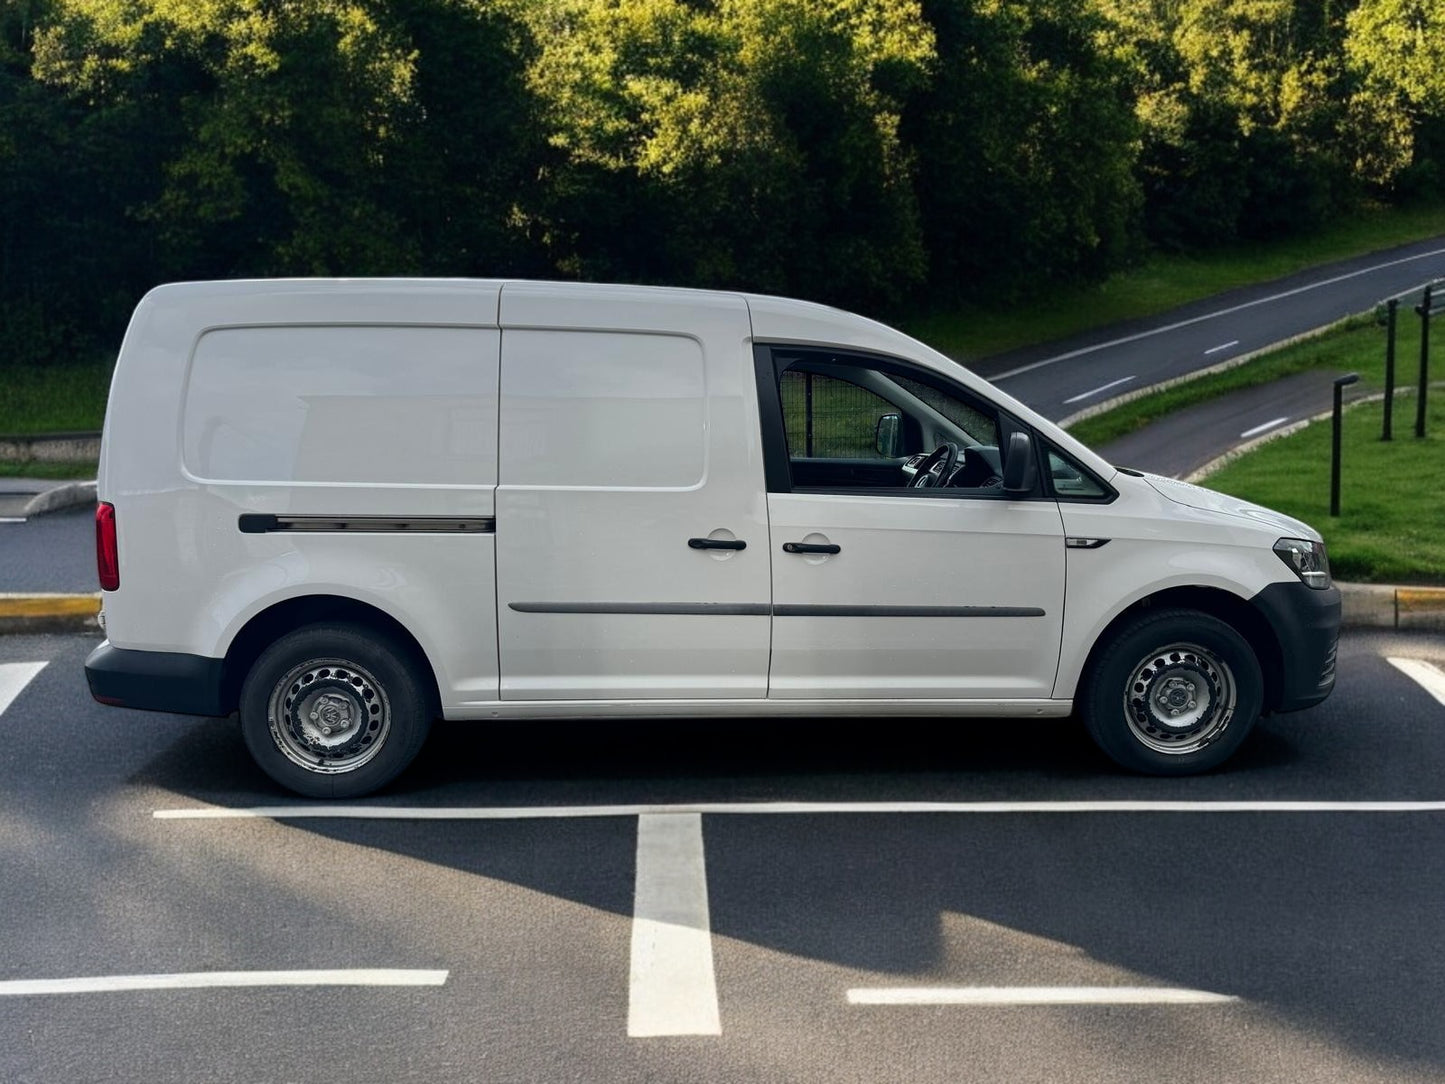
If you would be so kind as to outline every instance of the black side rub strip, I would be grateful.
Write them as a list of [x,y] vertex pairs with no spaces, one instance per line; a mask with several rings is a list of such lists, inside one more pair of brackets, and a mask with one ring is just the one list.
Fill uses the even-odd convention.
[[508,607],[514,611],[524,613],[565,614],[683,615],[765,616],[773,612],[770,604],[724,603],[635,603],[613,602],[511,602]]
[[1042,608],[1029,607],[970,606],[958,607],[901,607],[877,606],[735,604],[731,603],[699,604],[598,602],[511,602],[508,608],[523,613],[562,614],[623,614],[757,616],[771,615],[781,617],[896,617],[954,618],[961,617],[987,618],[1042,617],[1047,614]]
[[255,534],[286,532],[437,533],[495,533],[495,517],[357,516],[242,514],[237,521],[240,533]]

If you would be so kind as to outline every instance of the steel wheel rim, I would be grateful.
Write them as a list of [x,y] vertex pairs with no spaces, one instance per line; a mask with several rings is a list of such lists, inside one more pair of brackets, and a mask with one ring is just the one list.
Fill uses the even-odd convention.
[[308,660],[292,668],[273,688],[268,705],[268,722],[274,745],[289,761],[315,774],[339,774],[354,771],[368,763],[381,751],[391,727],[391,707],[384,688],[368,670],[347,659]]
[[1166,755],[1184,755],[1197,752],[1218,739],[1228,727],[1233,718],[1237,702],[1237,688],[1232,669],[1218,655],[1196,644],[1176,643],[1148,653],[1132,667],[1124,691],[1124,713],[1132,735],[1147,748]]

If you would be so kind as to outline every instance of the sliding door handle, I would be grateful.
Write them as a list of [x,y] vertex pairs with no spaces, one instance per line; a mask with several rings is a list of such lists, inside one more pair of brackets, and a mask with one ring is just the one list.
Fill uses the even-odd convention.
[[738,551],[746,549],[746,542],[739,539],[690,538],[687,543],[690,548],[701,550],[728,550]]
[[841,552],[841,546],[834,544],[822,544],[798,542],[788,542],[783,544],[782,548],[784,552],[792,554],[837,554]]

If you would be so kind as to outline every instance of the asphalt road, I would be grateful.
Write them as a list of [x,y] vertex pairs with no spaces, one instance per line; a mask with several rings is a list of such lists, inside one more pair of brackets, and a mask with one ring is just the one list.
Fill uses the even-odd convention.
[[[1063,342],[1026,348],[976,363],[977,370],[1008,392],[1055,421],[1114,396],[1163,381],[1249,353],[1372,308],[1377,301],[1445,276],[1445,236],[1313,269],[1286,278],[1225,293],[1147,319],[1108,326]],[[1414,316],[1402,312],[1401,328],[1419,327]],[[1400,341],[1409,341],[1410,330],[1404,330]]]
[[[1445,665],[1445,637],[1350,633],[1342,642],[1337,693],[1315,710],[1266,720],[1227,771],[1194,780],[1146,780],[1113,771],[1072,723],[640,724],[441,726],[411,772],[364,808],[667,807],[492,819],[157,819],[155,811],[290,804],[249,762],[233,724],[100,708],[86,697],[79,665],[96,640],[84,636],[0,637],[0,870],[0,1078],[10,1084],[407,1081],[982,1081],[1438,1081],[1445,1078],[1445,908],[1445,806],[1413,811],[1353,805],[1278,810],[1257,803],[1445,800],[1445,705],[1385,659],[1400,656]],[[652,974],[632,956],[643,867],[652,886],[704,877],[707,919],[673,924],[710,951],[718,1034],[630,1037],[629,1005]],[[258,986],[42,993],[37,981],[248,972]],[[1071,990],[1081,1004],[867,1004],[882,991]],[[1118,802],[1196,802],[1182,811],[1046,805],[1018,812],[897,812],[889,802]],[[403,973],[431,985],[283,986],[274,973],[302,970]],[[689,824],[698,802],[730,805],[697,817],[699,849],[639,853],[639,838],[661,823]],[[1193,994],[1194,1003],[1099,1004],[1120,989]],[[792,813],[759,813],[732,803],[834,803]],[[673,1009],[708,993],[679,979]]]

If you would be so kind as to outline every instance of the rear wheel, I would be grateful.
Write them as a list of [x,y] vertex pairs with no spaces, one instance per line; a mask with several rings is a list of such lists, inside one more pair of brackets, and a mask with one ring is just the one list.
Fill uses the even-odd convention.
[[243,738],[259,766],[282,786],[309,797],[351,798],[370,793],[394,779],[414,758],[425,739],[431,720],[430,704],[411,653],[384,635],[354,624],[319,624],[298,629],[272,644],[255,662],[243,684],[239,703]]
[[1145,614],[1121,629],[1099,655],[1083,689],[1078,706],[1090,735],[1113,760],[1131,770],[1160,775],[1180,775],[1206,771],[1218,766],[1237,750],[1258,718],[1262,707],[1263,683],[1259,663],[1249,643],[1232,626],[1208,614],[1184,609]]

